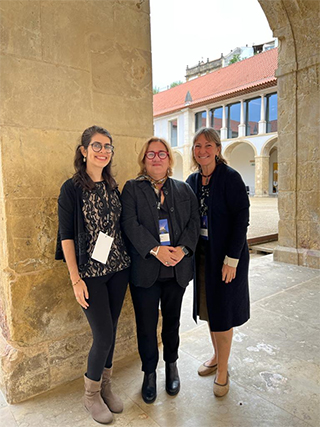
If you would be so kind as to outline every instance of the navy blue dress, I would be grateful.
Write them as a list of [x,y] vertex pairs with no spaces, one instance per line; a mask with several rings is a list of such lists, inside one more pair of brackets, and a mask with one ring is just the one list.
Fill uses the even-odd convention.
[[[204,268],[207,306],[210,330],[215,332],[226,331],[233,327],[240,326],[250,318],[250,310],[248,277],[249,253],[246,236],[249,219],[249,201],[244,183],[239,173],[225,164],[218,164],[210,180],[209,186],[208,209],[208,239],[206,247],[205,265],[199,264],[200,244],[196,251],[196,269]],[[222,267],[226,255],[239,260],[236,272],[236,278],[227,284],[222,281]],[[199,199],[201,190],[201,174],[197,172],[190,175],[187,181]],[[197,273],[194,277],[195,294],[194,303],[194,319],[198,315],[197,298]]]

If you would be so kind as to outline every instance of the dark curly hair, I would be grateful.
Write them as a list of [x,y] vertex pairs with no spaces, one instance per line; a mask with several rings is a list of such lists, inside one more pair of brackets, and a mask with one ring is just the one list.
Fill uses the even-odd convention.
[[[74,162],[75,174],[73,175],[73,179],[74,183],[82,188],[82,189],[91,190],[94,188],[95,184],[86,171],[86,163],[83,161],[84,157],[81,152],[81,145],[87,150],[93,136],[98,133],[105,136],[109,138],[112,145],[113,140],[111,134],[104,128],[95,125],[86,129],[82,134],[81,139],[81,143],[77,146],[75,154]],[[104,180],[109,186],[112,189],[116,188],[117,184],[111,172],[112,158],[111,159],[107,166],[103,167],[102,176]]]

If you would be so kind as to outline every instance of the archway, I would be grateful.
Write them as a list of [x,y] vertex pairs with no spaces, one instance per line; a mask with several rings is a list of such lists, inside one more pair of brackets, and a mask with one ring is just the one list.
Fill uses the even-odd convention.
[[253,195],[255,192],[255,151],[253,145],[244,141],[234,141],[236,142],[229,145],[226,150],[226,157],[228,158],[230,166],[239,172],[245,184],[249,191],[250,195]]
[[278,163],[278,136],[274,136],[267,140],[263,146],[261,150],[261,156],[269,159],[268,178],[269,176],[269,195],[278,195],[278,188],[279,188],[278,184],[279,180],[278,171],[279,170]]

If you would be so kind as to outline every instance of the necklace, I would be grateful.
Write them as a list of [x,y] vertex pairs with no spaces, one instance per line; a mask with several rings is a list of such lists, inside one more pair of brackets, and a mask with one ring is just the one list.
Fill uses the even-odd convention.
[[202,177],[206,178],[205,184],[206,186],[209,182],[209,178],[212,176],[213,172],[211,174],[207,175],[205,175],[201,172],[200,172]]

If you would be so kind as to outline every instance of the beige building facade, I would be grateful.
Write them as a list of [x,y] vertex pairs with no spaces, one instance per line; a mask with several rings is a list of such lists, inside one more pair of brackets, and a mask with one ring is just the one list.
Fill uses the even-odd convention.
[[[82,375],[90,342],[90,336],[84,317],[75,302],[65,266],[53,260],[57,228],[56,205],[60,184],[72,174],[73,152],[82,129],[94,124],[104,125],[116,139],[115,170],[120,185],[136,174],[135,158],[142,144],[152,133],[152,100],[149,1],[110,0],[90,1],[46,1],[4,1],[0,0],[1,24],[1,83],[0,220],[1,258],[0,293],[0,351],[1,387],[9,403],[19,402]],[[278,152],[279,174],[279,246],[275,253],[275,260],[319,268],[320,233],[319,228],[319,60],[319,2],[304,0],[259,0],[275,36],[279,38],[278,97]],[[120,320],[116,358],[136,352],[133,312],[128,295]]]

